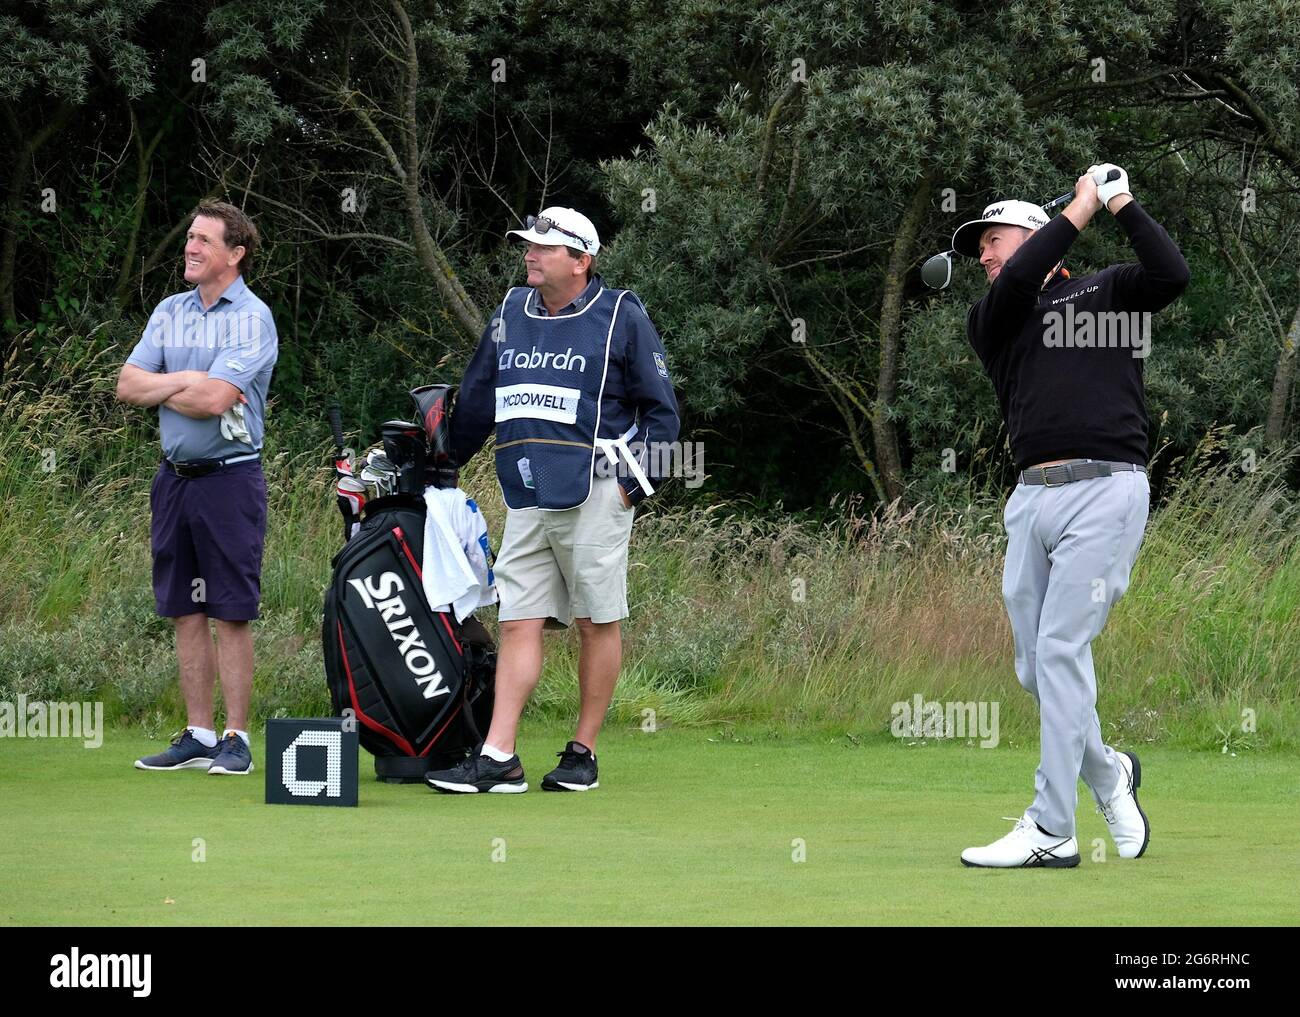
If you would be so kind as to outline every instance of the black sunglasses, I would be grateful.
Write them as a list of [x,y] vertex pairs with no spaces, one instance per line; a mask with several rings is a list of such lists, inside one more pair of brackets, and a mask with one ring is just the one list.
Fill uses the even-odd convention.
[[580,242],[586,250],[590,248],[587,240],[576,233],[563,228],[548,218],[532,215],[528,215],[525,220],[526,228],[535,230],[538,235],[544,235],[552,229],[571,237]]

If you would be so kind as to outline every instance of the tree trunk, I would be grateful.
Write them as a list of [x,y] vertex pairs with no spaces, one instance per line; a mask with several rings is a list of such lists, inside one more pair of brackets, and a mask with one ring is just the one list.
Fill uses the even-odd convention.
[[404,202],[417,254],[424,269],[433,279],[440,295],[456,319],[476,342],[484,328],[484,317],[465,289],[451,263],[429,229],[420,192],[420,158],[416,101],[419,76],[418,52],[410,20],[401,0],[392,0],[392,7],[402,29],[405,60],[402,105],[401,134],[402,168],[401,179]]
[[862,430],[854,413],[855,409],[864,421],[871,423],[871,412],[860,386],[847,380],[822,363],[813,348],[803,344],[802,349],[806,360],[822,380],[825,393],[844,420],[845,432],[861,467],[868,476],[879,502],[884,504],[891,500],[881,482],[880,473],[863,441]]
[[1295,375],[1297,348],[1300,344],[1300,307],[1297,308],[1288,332],[1283,338],[1274,379],[1265,431],[1266,438],[1270,444],[1276,445],[1282,442],[1287,426],[1287,410]]
[[905,493],[897,432],[890,414],[896,391],[898,348],[902,327],[903,295],[907,270],[912,261],[918,232],[928,205],[934,179],[933,174],[927,174],[920,182],[900,222],[895,236],[885,274],[880,321],[880,366],[876,395],[871,416],[877,465],[889,500],[900,498]]
[[158,140],[162,135],[160,131],[154,141],[147,146],[140,135],[140,126],[133,107],[128,100],[127,109],[136,155],[137,171],[133,204],[126,242],[121,257],[118,277],[114,286],[111,301],[114,311],[119,313],[125,304],[130,290],[132,270],[144,217],[152,154]]
[[[10,173],[5,204],[3,243],[0,251],[0,324],[6,332],[16,327],[17,315],[14,288],[18,226],[18,211],[30,175],[31,151],[29,146],[22,146],[16,153]],[[0,356],[0,364],[6,358]]]
[[[23,201],[28,197],[25,193],[31,178],[35,153],[66,125],[72,116],[73,107],[65,101],[39,130],[25,138],[16,133],[14,139],[13,164],[10,172],[3,217],[3,241],[0,245],[0,331],[7,331],[9,322],[17,322],[15,283],[19,209]],[[17,132],[21,130],[16,117],[10,118],[11,131]],[[0,369],[7,358],[7,345],[0,353]]]
[[[169,129],[173,120],[172,113],[165,117],[161,126],[150,141],[146,143],[140,133],[141,128],[133,106],[128,100],[126,104],[137,158],[137,171],[134,202],[118,275],[111,298],[112,307],[119,313],[125,307],[135,278],[134,265],[143,224],[154,153]],[[186,102],[195,94],[193,90],[185,96]],[[225,172],[220,179],[224,185]]]

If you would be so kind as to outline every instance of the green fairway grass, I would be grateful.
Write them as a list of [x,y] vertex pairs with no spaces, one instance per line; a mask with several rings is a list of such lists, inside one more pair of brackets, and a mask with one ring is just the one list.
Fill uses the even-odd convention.
[[[693,730],[608,733],[600,743],[601,789],[587,794],[543,794],[538,786],[567,735],[531,727],[520,742],[531,789],[526,795],[442,796],[423,787],[378,785],[363,751],[358,809],[265,805],[262,741],[253,741],[258,771],[248,778],[135,771],[131,760],[165,746],[132,729],[110,730],[97,751],[69,739],[0,740],[0,923],[107,925],[555,923],[1090,925],[1297,924],[1300,853],[1300,781],[1293,756],[1142,749],[1142,803],[1152,822],[1152,843],[1142,860],[1119,860],[1083,786],[1077,826],[1082,862],[1075,870],[969,871],[957,861],[962,848],[1001,837],[1030,802],[1037,755],[1033,748],[867,742],[831,737],[795,739]],[[1105,861],[1094,861],[1094,838],[1104,843]]]

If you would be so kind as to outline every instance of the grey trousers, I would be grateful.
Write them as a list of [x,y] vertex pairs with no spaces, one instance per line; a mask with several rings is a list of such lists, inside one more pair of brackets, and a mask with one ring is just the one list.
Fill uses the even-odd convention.
[[1002,590],[1014,635],[1016,677],[1039,704],[1041,756],[1035,782],[1035,799],[1027,814],[1046,831],[1061,836],[1074,835],[1080,776],[1100,805],[1113,794],[1123,773],[1112,748],[1104,744],[1096,709],[1096,683],[1090,642],[1100,634],[1110,610],[1126,590],[1147,522],[1150,493],[1147,475],[1136,471],[1051,487],[1018,483],[1003,512],[1008,542]]

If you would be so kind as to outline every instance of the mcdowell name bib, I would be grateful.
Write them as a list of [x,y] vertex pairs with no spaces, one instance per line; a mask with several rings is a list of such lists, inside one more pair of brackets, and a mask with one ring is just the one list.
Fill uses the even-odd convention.
[[590,491],[608,357],[618,311],[628,291],[602,288],[580,312],[558,316],[540,315],[527,307],[530,288],[516,287],[508,290],[495,325],[497,380],[495,392],[496,467],[505,502],[510,509],[569,509],[585,503]]

